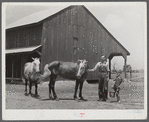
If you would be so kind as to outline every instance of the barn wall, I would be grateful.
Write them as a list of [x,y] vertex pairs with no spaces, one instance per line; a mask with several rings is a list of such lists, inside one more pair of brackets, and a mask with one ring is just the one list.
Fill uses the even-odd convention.
[[[58,13],[44,20],[42,30],[42,46],[43,44],[42,53],[42,70],[45,65],[46,64],[51,62],[55,60],[66,61],[71,61],[75,62],[79,59],[84,59],[88,60],[89,68],[93,68],[98,61],[99,63],[101,55],[106,55],[108,58],[110,54],[115,52],[118,53],[126,53],[115,41],[114,39],[106,29],[88,12],[81,6],[73,6]],[[97,79],[98,75],[98,71],[94,72],[90,72],[88,76],[89,79]],[[78,41],[73,41],[76,40]]]
[[[84,45],[80,45],[85,48],[84,52],[86,52],[86,56],[84,53],[81,57],[82,57],[89,61],[88,62],[90,68],[94,68],[95,64],[100,61],[100,57],[103,55],[104,55],[108,58],[112,53],[120,53],[124,55],[126,58],[127,54],[126,51],[116,42],[114,37],[96,20],[89,12],[84,9],[84,7],[78,7],[79,22],[76,24],[79,24],[79,28],[80,34],[79,36],[81,41]],[[88,76],[88,79],[97,79],[98,77],[98,71],[94,72],[90,72]]]
[[[79,59],[81,55],[79,51],[79,47],[81,46],[81,42],[79,38],[80,35],[79,34],[80,31],[78,25],[75,23],[78,23],[78,19],[77,18],[79,17],[77,13],[77,7],[71,7],[68,9],[64,10],[61,12],[51,17],[50,17],[43,22],[42,35],[42,44],[44,48],[42,48],[42,67],[44,67],[44,65],[51,62],[55,60],[66,61],[71,61],[76,62],[78,58]],[[74,51],[74,45],[77,47],[76,51]],[[76,40],[75,44],[74,44],[74,40]]]
[[17,48],[24,47],[35,46],[41,44],[41,33],[42,35],[41,31],[42,33],[41,27],[42,29],[42,24],[38,24],[40,25],[25,27],[15,29],[7,30],[6,33],[6,49]]
[[[71,61],[75,62],[79,59],[84,59],[88,60],[89,68],[93,68],[98,61],[99,63],[101,55],[106,55],[106,57],[108,57],[113,53],[121,53],[126,59],[127,55],[127,51],[118,44],[110,33],[99,23],[85,7],[79,6],[71,6],[52,16],[51,16],[37,24],[30,26],[27,25],[20,28],[19,26],[17,29],[6,30],[6,49],[15,48],[34,46],[41,44],[42,44],[42,49],[41,70],[43,70],[44,65],[51,62],[55,60],[66,61]],[[98,71],[94,72],[90,72],[88,76],[88,79],[97,79],[98,77]]]

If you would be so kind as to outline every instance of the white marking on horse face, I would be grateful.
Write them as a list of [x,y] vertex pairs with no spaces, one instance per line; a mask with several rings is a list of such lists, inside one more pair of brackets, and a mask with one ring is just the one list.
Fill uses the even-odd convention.
[[33,63],[35,71],[38,72],[40,71],[39,64],[40,66],[40,62],[39,58],[33,58],[35,59],[31,58],[34,60]]
[[85,60],[80,60],[79,69],[77,75],[78,78],[80,79],[83,74],[84,74],[87,61]]

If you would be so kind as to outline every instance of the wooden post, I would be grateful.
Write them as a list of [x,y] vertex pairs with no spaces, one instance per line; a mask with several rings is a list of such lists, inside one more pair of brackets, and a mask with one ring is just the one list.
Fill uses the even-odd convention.
[[23,82],[24,78],[24,66],[26,62],[27,64],[27,60],[28,54],[22,54],[21,57],[21,78]]
[[111,79],[111,58],[109,58],[109,71],[110,69],[109,75],[109,79]]
[[14,63],[13,59],[13,55],[11,56],[12,60],[12,79],[11,82],[13,82],[13,70],[14,66],[13,68],[14,64],[13,63]]
[[125,78],[127,78],[127,73],[126,68],[127,64],[127,60],[128,59],[124,58],[125,61],[124,64],[125,62],[124,67]]

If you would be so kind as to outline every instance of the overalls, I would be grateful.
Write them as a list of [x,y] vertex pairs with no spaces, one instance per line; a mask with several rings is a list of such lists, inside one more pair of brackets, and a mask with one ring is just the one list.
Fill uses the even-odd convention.
[[106,101],[108,93],[108,79],[107,81],[108,76],[107,65],[105,63],[101,63],[99,67],[99,78],[98,82],[99,82],[98,90],[99,100],[101,100]]

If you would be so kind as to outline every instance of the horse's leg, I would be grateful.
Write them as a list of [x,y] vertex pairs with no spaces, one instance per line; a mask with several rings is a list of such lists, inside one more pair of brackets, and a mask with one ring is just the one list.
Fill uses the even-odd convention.
[[49,98],[52,99],[53,99],[51,92],[51,84],[52,80],[50,76],[49,88]]
[[37,88],[38,90],[38,85],[39,84],[35,83],[35,94],[37,97],[38,93]]
[[27,79],[25,79],[25,95],[27,95]]
[[76,80],[75,91],[74,95],[74,99],[77,100],[78,99],[77,96],[77,92],[79,84],[79,80]]
[[32,86],[32,82],[30,80],[29,82],[29,94],[31,95]]
[[53,75],[52,77],[52,81],[51,82],[50,80],[51,84],[50,83],[53,94],[54,100],[57,100],[58,102],[59,99],[56,94],[55,89],[55,83],[57,75]]
[[58,98],[55,92],[54,86],[55,84],[55,82],[57,75],[53,75],[53,73],[50,77],[49,88],[49,98],[52,99],[54,99],[52,97],[51,90],[53,92],[53,96],[55,100],[58,100]]
[[84,81],[80,81],[80,89],[79,96],[81,100],[85,100],[84,99],[82,96],[82,90]]

